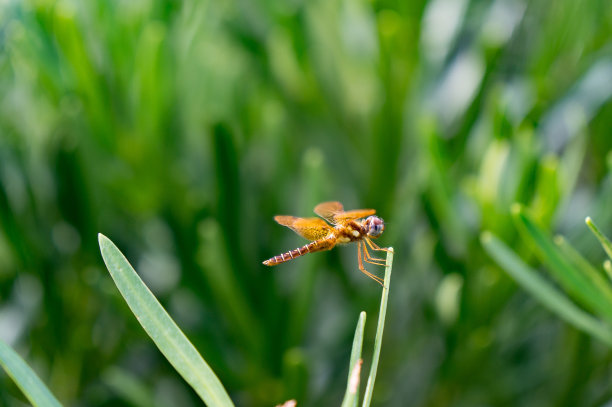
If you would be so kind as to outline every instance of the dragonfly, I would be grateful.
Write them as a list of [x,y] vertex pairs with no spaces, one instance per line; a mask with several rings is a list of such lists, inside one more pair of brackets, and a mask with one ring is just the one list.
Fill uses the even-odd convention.
[[373,209],[360,209],[345,211],[342,204],[336,201],[331,201],[318,204],[313,210],[319,217],[305,218],[281,215],[273,217],[276,222],[291,229],[301,236],[312,241],[310,243],[262,261],[264,265],[271,266],[286,262],[309,253],[330,250],[339,244],[346,244],[352,242],[357,242],[358,252],[358,263],[360,271],[383,286],[383,279],[367,271],[362,263],[365,262],[386,267],[386,260],[374,257],[368,251],[368,247],[374,251],[388,251],[388,249],[380,247],[371,240],[377,238],[384,232],[385,224],[382,218],[373,215],[377,212]]

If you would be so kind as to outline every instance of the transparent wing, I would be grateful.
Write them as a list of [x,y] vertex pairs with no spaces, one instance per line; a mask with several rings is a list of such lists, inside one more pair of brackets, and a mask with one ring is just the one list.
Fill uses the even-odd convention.
[[340,202],[334,201],[329,201],[331,202],[326,202],[318,204],[314,209],[314,212],[321,217],[326,220],[330,223],[335,224],[335,216],[343,211],[343,206]]
[[314,212],[332,224],[340,224],[351,220],[363,218],[377,213],[374,209],[358,209],[344,212],[342,203],[335,201],[331,202],[325,202],[318,205],[314,208]]
[[354,210],[343,212],[336,214],[334,218],[336,223],[344,222],[345,221],[364,218],[375,214],[377,210],[371,209],[357,209]]
[[302,218],[291,216],[275,216],[274,218],[276,222],[284,226],[288,227],[301,236],[312,241],[321,239],[326,237],[333,231],[333,227],[328,224],[323,220],[319,218]]

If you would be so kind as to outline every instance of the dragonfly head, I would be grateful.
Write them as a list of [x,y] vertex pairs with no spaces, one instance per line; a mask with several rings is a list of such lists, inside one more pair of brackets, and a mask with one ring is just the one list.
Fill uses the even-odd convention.
[[364,224],[368,237],[372,238],[376,238],[381,235],[384,230],[385,226],[384,221],[380,218],[376,216],[371,216],[365,219]]

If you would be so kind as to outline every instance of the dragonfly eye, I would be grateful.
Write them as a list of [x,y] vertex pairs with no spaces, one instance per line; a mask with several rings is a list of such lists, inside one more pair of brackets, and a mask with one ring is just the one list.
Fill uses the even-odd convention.
[[378,237],[384,230],[384,223],[382,219],[378,217],[374,216],[372,216],[367,219],[366,220],[366,225],[368,232],[367,231],[368,236],[373,237]]

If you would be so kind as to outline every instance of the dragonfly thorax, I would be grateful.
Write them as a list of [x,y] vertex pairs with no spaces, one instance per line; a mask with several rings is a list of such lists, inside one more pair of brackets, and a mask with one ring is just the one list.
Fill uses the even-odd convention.
[[381,235],[385,228],[384,221],[380,218],[376,216],[369,216],[365,221],[363,226],[368,236],[372,238],[376,238]]

